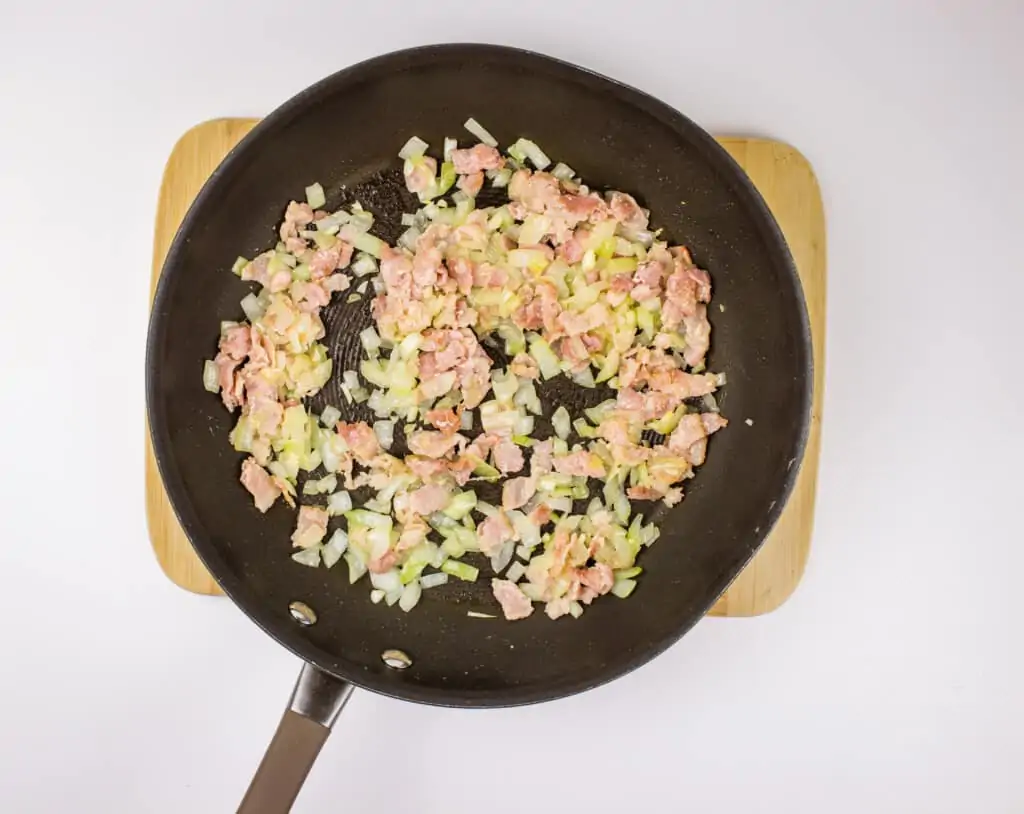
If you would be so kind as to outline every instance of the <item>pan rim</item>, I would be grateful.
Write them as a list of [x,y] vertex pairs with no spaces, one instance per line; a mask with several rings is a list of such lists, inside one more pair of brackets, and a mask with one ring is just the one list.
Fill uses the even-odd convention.
[[[189,541],[222,590],[249,618],[280,645],[321,670],[360,687],[393,698],[446,707],[510,707],[558,699],[604,685],[653,660],[686,634],[706,613],[760,549],[787,504],[800,471],[810,431],[815,363],[807,305],[800,277],[780,228],[754,184],[730,155],[705,130],[683,114],[649,94],[584,67],[533,51],[488,43],[452,43],[420,46],[389,52],[343,68],[294,95],[260,121],[223,159],[192,202],[167,252],[153,300],[147,335],[145,384],[148,421],[155,458],[172,507]],[[647,643],[630,658],[589,675],[522,687],[471,691],[400,682],[356,668],[341,670],[323,660],[324,651],[300,637],[275,628],[261,613],[262,604],[225,566],[191,503],[176,465],[158,380],[157,356],[167,329],[167,303],[176,282],[174,272],[205,201],[225,178],[274,132],[292,122],[323,95],[333,93],[338,86],[373,78],[374,73],[438,59],[470,59],[476,57],[511,60],[557,72],[562,79],[598,84],[671,129],[681,139],[695,147],[724,174],[760,228],[764,238],[792,279],[799,299],[799,325],[794,325],[806,362],[801,403],[798,438],[792,451],[796,465],[791,467],[762,526],[751,538],[751,553],[734,573],[721,574],[711,587],[710,600],[664,637]]]

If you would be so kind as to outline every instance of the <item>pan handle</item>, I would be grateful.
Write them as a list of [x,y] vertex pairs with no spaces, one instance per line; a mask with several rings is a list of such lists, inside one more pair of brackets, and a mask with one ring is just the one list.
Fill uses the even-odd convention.
[[353,686],[320,670],[309,663],[304,663],[287,708],[247,791],[238,809],[238,814],[288,814],[335,721],[351,695]]

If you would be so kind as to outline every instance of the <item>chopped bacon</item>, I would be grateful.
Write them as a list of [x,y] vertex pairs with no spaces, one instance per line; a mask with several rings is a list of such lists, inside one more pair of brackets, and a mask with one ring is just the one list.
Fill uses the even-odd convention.
[[451,434],[456,432],[460,426],[460,416],[452,409],[442,410],[434,409],[427,412],[424,417],[425,421],[440,431],[445,434]]
[[513,174],[508,187],[509,196],[512,201],[520,202],[530,211],[541,214],[548,207],[554,204],[560,195],[558,180],[548,173],[542,172],[531,173],[529,169],[520,169]]
[[395,553],[399,555],[406,551],[410,550],[425,542],[429,531],[427,523],[421,518],[416,517],[403,524],[398,540],[395,546]]
[[244,402],[244,381],[241,375],[235,369],[240,365],[240,361],[232,358],[221,351],[214,359],[218,374],[218,382],[223,403],[228,410],[232,411]]
[[246,323],[228,328],[221,337],[219,344],[220,351],[233,360],[242,361],[249,354],[251,346],[251,339],[250,326]]
[[442,458],[465,439],[459,434],[442,433],[438,431],[420,430],[411,433],[406,440],[411,453],[429,458]]
[[441,485],[432,484],[420,487],[409,495],[409,510],[418,515],[427,515],[442,510],[450,501],[450,491]]
[[468,195],[475,197],[479,192],[482,187],[484,179],[484,174],[480,171],[462,175],[457,182],[457,187]]
[[268,268],[270,258],[274,253],[271,251],[262,254],[252,260],[243,267],[240,274],[241,279],[245,281],[255,281],[265,286],[269,284],[270,278]]
[[319,280],[330,275],[337,269],[348,267],[353,251],[353,246],[345,241],[338,240],[330,249],[321,249],[315,252],[309,262],[310,275],[313,280]]
[[541,527],[548,523],[552,514],[551,508],[545,503],[541,503],[534,508],[527,516],[530,521],[539,527]]
[[549,438],[532,446],[531,453],[531,475],[535,477],[552,471],[553,463],[553,440]]
[[703,366],[705,357],[710,345],[710,324],[707,318],[706,307],[702,304],[697,306],[695,314],[691,316],[684,316],[683,321],[685,333],[686,347],[683,354],[687,364],[695,368]]
[[706,453],[706,437],[726,426],[729,422],[716,413],[707,413],[699,414],[693,413],[683,416],[676,428],[670,436],[667,443],[667,448],[673,452],[683,456],[694,466],[703,464]]
[[437,165],[436,160],[428,156],[422,156],[414,160],[406,161],[403,171],[407,189],[413,193],[419,193],[429,189],[435,180]]
[[468,175],[486,170],[501,168],[504,162],[497,149],[491,146],[483,144],[477,144],[471,148],[453,150],[451,156],[451,160],[457,173],[461,175]]
[[367,565],[369,572],[380,574],[390,571],[397,564],[398,556],[394,550],[389,550],[380,556],[370,561]]
[[298,229],[307,225],[313,221],[313,212],[308,204],[291,201],[286,209],[284,219],[279,230],[279,234],[282,241],[286,241],[290,238],[298,237]]
[[648,213],[640,207],[633,197],[625,193],[615,191],[610,193],[608,201],[612,216],[629,229],[638,230],[646,229],[648,224]]
[[514,530],[507,516],[502,509],[486,519],[477,527],[477,534],[480,550],[488,556],[498,553],[505,542],[514,539]]
[[519,477],[506,480],[503,485],[502,498],[502,507],[505,511],[519,508],[525,505],[536,492],[536,483],[533,477]]
[[569,475],[601,478],[605,476],[606,470],[603,461],[595,454],[585,450],[581,450],[564,456],[555,457],[553,463],[555,470],[560,473]]
[[508,439],[502,438],[495,446],[493,452],[494,463],[498,470],[503,474],[515,473],[521,470],[524,465],[524,459],[521,449],[514,443]]
[[299,510],[296,529],[291,538],[294,547],[310,548],[320,544],[326,534],[328,519],[326,510],[318,507],[308,506],[302,506]]
[[282,493],[266,470],[257,463],[252,456],[243,461],[240,480],[242,484],[250,493],[253,497],[256,508],[261,512],[265,513]]
[[318,282],[307,282],[297,281],[291,284],[291,295],[299,310],[308,313],[314,313],[329,303],[331,295]]
[[492,590],[495,597],[500,604],[506,620],[517,620],[525,618],[532,614],[534,608],[529,599],[517,585],[511,581],[494,578],[492,582]]
[[598,563],[593,566],[588,568],[579,570],[578,575],[580,583],[590,589],[597,595],[602,595],[609,592],[614,583],[614,575],[611,568],[607,565],[602,563]]
[[359,463],[366,465],[381,452],[378,440],[372,428],[366,422],[338,422],[337,427],[337,433],[345,442],[348,448]]
[[539,370],[536,362],[530,354],[520,353],[515,355],[510,365],[510,369],[517,377],[531,379],[537,379],[539,375]]

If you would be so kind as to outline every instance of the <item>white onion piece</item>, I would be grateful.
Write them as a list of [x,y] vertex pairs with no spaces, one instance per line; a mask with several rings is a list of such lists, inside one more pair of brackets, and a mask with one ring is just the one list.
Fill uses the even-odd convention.
[[416,243],[421,235],[421,231],[414,226],[410,226],[398,239],[398,244],[404,248],[408,249],[410,252],[414,252],[416,248]]
[[291,558],[299,564],[311,567],[318,567],[320,560],[320,546],[311,548],[303,549],[293,554]]
[[326,202],[326,198],[324,190],[320,183],[315,183],[305,188],[305,193],[307,204],[314,210],[323,207]]
[[572,500],[567,497],[550,497],[545,499],[545,503],[550,507],[552,511],[563,513],[567,513],[571,511],[572,507]]
[[342,490],[334,493],[329,496],[327,506],[328,514],[334,516],[339,515],[351,510],[353,506],[351,495],[346,491]]
[[360,342],[370,358],[374,358],[378,355],[378,351],[381,346],[381,339],[377,332],[373,326],[369,326],[359,333]]
[[422,592],[422,587],[419,581],[414,580],[405,586],[402,592],[398,602],[400,609],[405,612],[409,612],[420,600]]
[[378,269],[376,260],[370,254],[360,254],[352,264],[351,269],[352,273],[360,277],[375,273]]
[[320,417],[320,421],[323,426],[327,428],[333,429],[341,418],[341,412],[336,408],[328,404],[321,413]]
[[449,577],[448,573],[440,572],[421,576],[419,580],[421,587],[425,590],[447,584]]
[[354,583],[367,573],[367,567],[365,561],[358,551],[350,547],[343,555],[349,570],[349,580],[350,584]]
[[211,360],[205,360],[203,371],[203,383],[206,390],[213,393],[219,392],[219,378],[217,364]]
[[552,415],[551,422],[557,436],[563,440],[567,439],[570,433],[571,425],[571,416],[563,405],[558,407]]
[[373,430],[381,447],[386,450],[390,450],[394,442],[395,421],[382,420],[373,423]]
[[265,310],[258,298],[254,293],[250,292],[241,300],[240,305],[247,318],[252,322],[258,321],[263,315]]
[[392,569],[383,573],[370,573],[371,584],[376,588],[386,592],[401,591],[402,587],[398,569]]
[[514,583],[524,576],[527,567],[521,561],[516,561],[509,566],[505,576],[505,578]]
[[451,154],[458,146],[457,139],[446,137],[443,143],[443,160],[447,162],[451,161]]
[[490,561],[492,568],[495,572],[500,574],[508,565],[512,558],[515,548],[514,542],[510,540],[504,543],[498,553],[491,557]]
[[398,153],[398,157],[404,160],[421,156],[425,153],[429,146],[427,142],[414,135],[406,142]]
[[370,597],[372,603],[378,604],[384,599],[385,593],[383,590],[375,589],[370,591]]
[[341,529],[336,529],[322,549],[322,554],[323,562],[326,568],[332,568],[342,557],[348,547],[348,535]]
[[465,129],[478,138],[483,143],[496,148],[498,143],[496,138],[479,123],[474,118],[470,117],[464,124]]
[[475,506],[475,510],[487,517],[495,516],[499,510],[494,506],[482,500],[478,500]]

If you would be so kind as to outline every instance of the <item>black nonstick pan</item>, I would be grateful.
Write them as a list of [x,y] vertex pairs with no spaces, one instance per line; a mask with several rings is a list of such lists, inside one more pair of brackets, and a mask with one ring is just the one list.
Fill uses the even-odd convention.
[[[486,45],[445,45],[395,52],[341,71],[296,96],[264,120],[231,152],[198,195],[169,251],[154,302],[147,348],[147,402],[156,458],[174,509],[199,555],[229,597],[260,627],[307,663],[288,710],[241,807],[242,812],[287,812],[352,685],[411,701],[461,707],[507,706],[543,701],[589,689],[623,675],[659,654],[697,622],[756,552],[782,510],[796,476],[809,422],[812,362],[809,329],[799,279],[779,229],[747,177],[707,133],[676,111],[645,94],[574,66],[528,52]],[[219,321],[241,317],[239,302],[250,287],[229,272],[234,259],[270,247],[285,204],[315,180],[325,186],[329,209],[356,199],[376,214],[378,235],[393,241],[401,231],[400,214],[415,203],[402,184],[396,151],[413,133],[438,146],[445,135],[465,136],[461,123],[471,115],[506,144],[526,135],[597,187],[634,193],[672,242],[684,243],[713,279],[714,299],[710,368],[728,375],[719,403],[733,424],[711,441],[708,458],[677,507],[654,511],[663,537],[640,557],[646,572],[630,600],[599,600],[579,619],[550,620],[541,612],[517,623],[467,616],[467,610],[498,613],[486,581],[433,588],[410,614],[370,602],[365,584],[349,585],[345,569],[305,569],[290,560],[294,512],[280,504],[262,516],[238,481],[240,459],[227,440],[234,419],[201,384],[203,361],[214,354]],[[370,320],[364,304],[346,305],[340,295],[324,314],[335,372],[357,366],[358,332]],[[562,402],[575,414],[592,395],[566,382],[541,390],[547,416]],[[350,421],[369,417],[348,407],[333,380],[313,403],[334,403]]]

